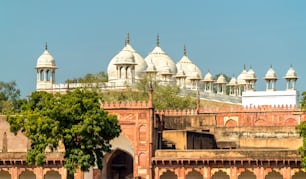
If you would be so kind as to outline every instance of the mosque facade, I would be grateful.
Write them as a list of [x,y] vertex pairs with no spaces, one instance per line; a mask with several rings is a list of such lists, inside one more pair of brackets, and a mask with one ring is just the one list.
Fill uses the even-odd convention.
[[[160,47],[159,36],[157,36],[155,48],[144,58],[134,49],[130,43],[130,38],[128,34],[124,47],[110,60],[107,68],[108,82],[99,86],[102,90],[121,89],[134,86],[142,78],[147,77],[157,82],[162,85],[177,85],[183,91],[199,91],[200,97],[204,99],[221,101],[230,103],[241,104],[244,106],[277,105],[290,105],[295,106],[299,104],[299,94],[296,88],[296,83],[298,79],[297,74],[291,65],[282,80],[286,80],[286,85],[283,90],[277,90],[276,85],[278,78],[272,66],[269,68],[264,77],[266,84],[266,91],[256,91],[256,83],[258,79],[252,67],[247,70],[245,66],[241,72],[237,77],[232,77],[228,81],[222,73],[216,77],[208,71],[203,77],[200,68],[188,57],[186,47],[184,47],[183,56],[176,64],[167,53]],[[55,81],[55,74],[57,67],[54,59],[46,47],[44,51],[38,59],[36,67],[37,73],[37,81],[36,90],[40,90],[52,92],[64,92],[70,89],[89,85],[82,83],[57,84]]]
[[[177,85],[183,90],[199,91],[201,99],[217,102],[223,105],[200,105],[199,101],[196,109],[158,111],[154,109],[153,98],[153,92],[154,88],[150,88],[148,102],[135,101],[123,103],[117,102],[101,104],[101,108],[112,114],[117,115],[122,131],[119,137],[111,141],[112,151],[102,159],[104,167],[102,171],[94,167],[88,172],[78,172],[74,175],[76,179],[200,179],[306,179],[306,172],[301,166],[301,156],[297,149],[304,143],[295,127],[306,120],[306,114],[298,106],[298,92],[296,88],[297,74],[291,65],[285,76],[286,86],[285,90],[279,91],[275,89],[277,78],[276,73],[271,66],[265,75],[266,91],[256,91],[257,78],[253,68],[244,68],[237,78],[233,77],[228,81],[222,73],[216,80],[209,71],[203,77],[199,67],[188,58],[186,48],[184,48],[183,56],[176,64],[160,46],[159,39],[157,37],[156,47],[143,59],[130,44],[129,35],[124,46],[110,61],[107,69],[108,77],[108,82],[101,86],[101,90],[123,89],[127,86],[132,86],[146,75],[162,85]],[[25,161],[25,154],[29,147],[29,140],[21,134],[15,135],[9,132],[9,127],[3,115],[0,119],[0,178],[9,179],[66,179],[66,171],[63,167],[63,157],[60,151],[48,155],[46,164],[42,167],[28,166]],[[60,84],[55,83],[55,75],[57,67],[54,59],[46,47],[36,64],[37,79],[36,90],[54,93],[58,92],[63,93],[74,88],[88,86],[80,83]]]

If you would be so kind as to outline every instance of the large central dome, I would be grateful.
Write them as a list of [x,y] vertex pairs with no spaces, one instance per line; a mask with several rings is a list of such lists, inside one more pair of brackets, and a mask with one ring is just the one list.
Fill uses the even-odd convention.
[[157,37],[157,42],[156,47],[152,50],[154,51],[150,52],[148,56],[144,59],[147,64],[152,63],[155,67],[157,72],[157,76],[160,77],[165,71],[166,68],[169,73],[169,75],[172,74],[173,76],[176,75],[177,71],[177,68],[173,60],[160,48],[159,43],[159,37]]
[[117,76],[116,63],[122,63],[126,62],[127,63],[131,62],[131,60],[136,64],[135,69],[135,79],[141,79],[147,67],[147,65],[143,58],[136,52],[130,44],[129,35],[124,46],[124,47],[118,54],[113,57],[109,63],[107,71],[108,75],[109,81],[116,80],[117,80]]

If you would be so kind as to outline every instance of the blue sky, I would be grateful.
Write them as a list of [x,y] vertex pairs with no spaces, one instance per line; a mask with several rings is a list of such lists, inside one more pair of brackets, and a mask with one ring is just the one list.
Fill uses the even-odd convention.
[[110,59],[122,49],[128,31],[131,36],[131,45],[144,58],[156,46],[156,34],[160,34],[160,47],[176,62],[182,57],[184,44],[186,45],[189,58],[202,70],[203,76],[209,71],[214,74],[223,73],[229,76],[239,75],[243,68],[244,64],[248,67],[252,66],[258,78],[257,90],[264,90],[264,82],[263,78],[268,69],[272,65],[280,79],[276,85],[279,90],[285,89],[284,76],[291,64],[297,72],[299,77],[297,85],[300,91],[306,91],[306,10],[306,0],[290,0],[214,0],[166,1],[160,0],[148,1],[138,0],[122,1],[116,0],[110,1],[92,0],[88,1],[74,0],[32,0],[22,1],[12,0],[0,2],[0,81],[7,81],[15,80],[23,96],[32,92],[35,88],[36,73],[34,69],[37,59],[43,51],[46,41],[50,53],[54,56],[58,69],[56,75],[57,83],[63,82],[67,79],[101,71],[106,71]]

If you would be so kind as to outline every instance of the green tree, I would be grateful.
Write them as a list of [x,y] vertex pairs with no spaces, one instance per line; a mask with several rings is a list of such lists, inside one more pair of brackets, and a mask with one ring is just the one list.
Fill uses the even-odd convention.
[[66,80],[66,83],[104,83],[108,81],[108,77],[106,73],[104,72],[99,72],[95,74],[93,74],[89,73],[82,77],[70,79]]
[[12,132],[22,131],[31,141],[31,148],[27,154],[27,163],[39,166],[45,163],[46,157],[45,149],[49,147],[52,151],[58,147],[61,140],[65,147],[64,157],[65,161],[64,166],[68,171],[70,175],[77,169],[84,171],[88,171],[91,166],[97,166],[100,170],[102,167],[102,158],[105,152],[110,152],[110,140],[116,137],[120,134],[121,130],[115,115],[110,115],[100,107],[100,96],[96,92],[83,89],[76,89],[64,94],[51,94],[44,92],[34,92],[27,103],[22,106],[22,111],[16,115],[8,116],[8,121]]
[[[302,157],[302,161],[301,164],[303,168],[306,168],[306,122],[304,122],[300,123],[297,127],[297,129],[300,134],[300,135],[303,139],[303,145],[299,148],[299,152],[300,152]],[[306,92],[303,92],[302,95],[302,99],[300,105],[301,103],[301,110],[306,111]]]
[[8,82],[4,82],[0,81],[0,112],[2,113],[6,113],[19,110],[20,107],[24,100],[20,100],[20,90],[16,88],[16,82],[14,81]]
[[144,77],[144,78],[138,81],[136,85],[137,88],[141,97],[138,98],[143,99],[148,99],[148,84],[152,82],[153,88],[153,102],[155,109],[161,110],[162,109],[191,109],[196,107],[196,93],[187,93],[181,94],[181,91],[179,87],[175,85],[161,85],[156,81],[150,81],[148,77]]

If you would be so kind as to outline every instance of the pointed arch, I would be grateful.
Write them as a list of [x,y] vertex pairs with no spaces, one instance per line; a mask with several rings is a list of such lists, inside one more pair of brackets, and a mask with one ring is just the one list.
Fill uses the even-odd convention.
[[306,172],[303,171],[299,171],[293,175],[292,178],[293,179],[305,179],[306,177]]
[[215,173],[214,174],[211,179],[230,179],[229,175],[228,175],[223,171],[220,170]]
[[200,172],[193,170],[186,175],[186,179],[203,179],[203,177]]
[[227,120],[227,122],[225,124],[226,127],[236,127],[237,126],[237,122],[235,120],[231,119]]
[[134,169],[133,161],[133,157],[128,153],[122,150],[118,149],[111,154],[111,156],[108,161],[107,166],[107,178],[118,178],[133,177],[133,167]]
[[283,179],[282,175],[278,172],[277,173],[274,169],[273,171],[268,173],[265,177],[265,179]]
[[32,171],[26,170],[24,171],[20,174],[19,179],[36,179],[36,176]]
[[296,119],[292,118],[288,118],[287,120],[286,118],[285,125],[286,126],[297,126],[298,125],[298,121]]
[[166,172],[162,173],[162,176],[161,174],[160,179],[177,179],[178,178],[176,174],[174,172],[167,170]]
[[52,170],[48,171],[44,176],[44,179],[61,179],[61,176],[57,171]]
[[256,177],[254,173],[248,170],[247,170],[243,172],[238,176],[238,179],[256,179]]

